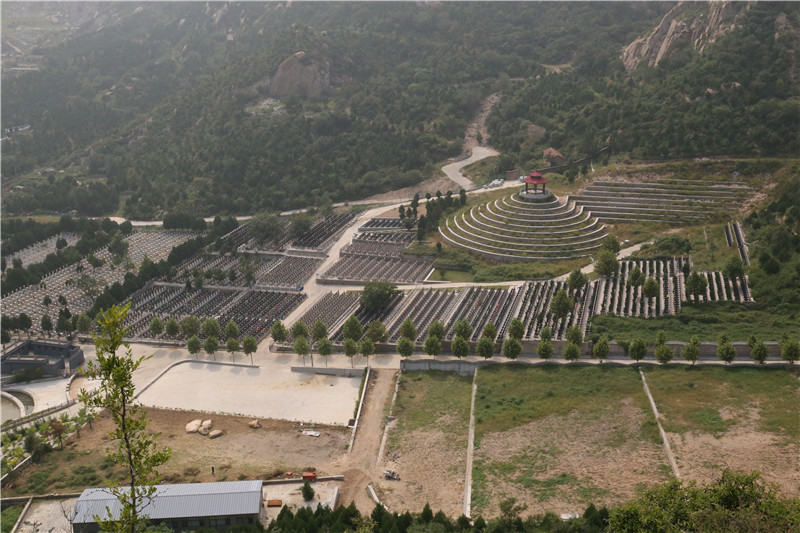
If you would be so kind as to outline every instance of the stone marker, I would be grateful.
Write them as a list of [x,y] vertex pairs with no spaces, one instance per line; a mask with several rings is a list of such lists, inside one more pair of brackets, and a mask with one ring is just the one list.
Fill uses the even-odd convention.
[[199,429],[201,426],[201,420],[197,419],[188,423],[185,428],[186,433],[197,433]]

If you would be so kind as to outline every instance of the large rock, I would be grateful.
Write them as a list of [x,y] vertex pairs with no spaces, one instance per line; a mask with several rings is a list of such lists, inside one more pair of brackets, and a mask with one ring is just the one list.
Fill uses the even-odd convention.
[[199,418],[188,423],[185,428],[186,433],[197,433],[201,426],[202,422]]
[[303,97],[318,96],[330,89],[329,68],[327,61],[319,61],[311,58],[302,50],[283,60],[269,83],[270,96],[279,97],[289,94],[297,94]]
[[218,429],[210,432],[208,436],[209,436],[209,438],[213,439],[223,435],[223,431]]
[[254,429],[262,427],[258,419],[256,419],[251,421],[248,424],[250,428],[254,428]]
[[198,432],[202,435],[208,435],[210,431],[206,426],[200,426]]
[[209,419],[202,422],[201,426],[206,428],[210,430],[212,427],[212,420]]

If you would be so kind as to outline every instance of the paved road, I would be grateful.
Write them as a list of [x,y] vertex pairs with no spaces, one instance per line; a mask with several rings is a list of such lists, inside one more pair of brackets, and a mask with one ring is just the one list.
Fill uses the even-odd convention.
[[472,151],[471,156],[467,159],[455,162],[441,168],[448,177],[462,188],[469,190],[475,187],[474,183],[461,173],[461,169],[466,166],[477,161],[490,157],[498,155],[497,151],[491,148],[482,146],[477,146]]

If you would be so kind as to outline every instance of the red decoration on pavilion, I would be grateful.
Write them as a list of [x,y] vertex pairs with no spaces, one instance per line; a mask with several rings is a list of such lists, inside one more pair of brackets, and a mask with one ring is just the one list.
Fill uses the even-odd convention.
[[541,183],[542,187],[541,193],[544,194],[545,193],[547,180],[541,173],[537,171],[533,171],[527,176],[523,180],[526,184],[525,188],[525,192],[528,193],[528,188],[529,184],[533,184],[533,192],[538,194],[538,187]]

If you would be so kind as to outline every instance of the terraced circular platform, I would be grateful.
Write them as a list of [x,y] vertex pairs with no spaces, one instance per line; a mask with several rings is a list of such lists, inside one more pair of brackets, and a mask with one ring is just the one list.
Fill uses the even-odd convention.
[[533,203],[523,200],[517,192],[497,200],[473,207],[466,212],[449,217],[438,229],[446,242],[458,248],[477,253],[494,260],[519,261],[561,260],[589,256],[601,247],[603,238],[607,235],[606,226],[572,202],[564,202],[554,195],[550,201]]

